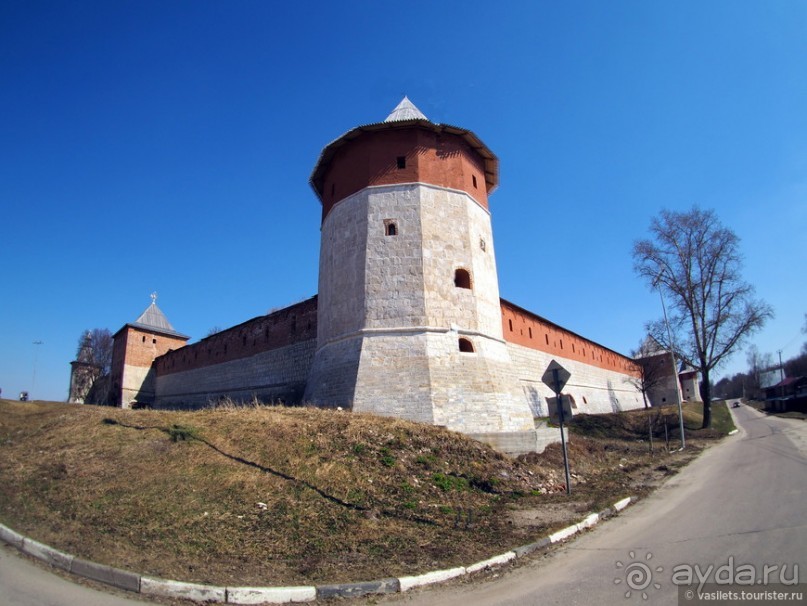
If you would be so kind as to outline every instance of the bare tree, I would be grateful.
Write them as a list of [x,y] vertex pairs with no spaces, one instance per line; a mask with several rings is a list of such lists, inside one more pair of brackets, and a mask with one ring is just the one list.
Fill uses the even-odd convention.
[[96,329],[85,330],[79,338],[76,359],[85,365],[81,371],[80,380],[76,387],[80,393],[75,395],[71,390],[71,398],[76,396],[86,403],[99,404],[108,404],[111,383],[110,378],[112,361],[113,339],[111,332],[107,329]]
[[[711,426],[711,372],[740,347],[746,338],[762,327],[765,321],[773,316],[772,308],[766,303],[754,298],[754,288],[742,280],[738,236],[722,225],[713,211],[704,211],[694,206],[689,212],[664,211],[650,222],[651,238],[635,242],[633,249],[634,269],[651,287],[660,289],[670,302],[671,314],[669,321],[675,337],[675,353],[683,361],[701,373],[700,395],[703,402],[703,428]],[[659,342],[670,348],[662,320],[649,324],[649,331]]]
[[113,337],[111,333],[108,329],[102,329],[96,328],[89,330],[85,330],[79,340],[77,352],[77,361],[97,366],[101,371],[102,375],[109,374],[111,370],[113,341]]
[[[807,335],[807,313],[805,313],[805,324],[803,328],[802,327],[802,332]],[[802,346],[802,352],[803,354],[807,354],[807,342],[805,342]]]

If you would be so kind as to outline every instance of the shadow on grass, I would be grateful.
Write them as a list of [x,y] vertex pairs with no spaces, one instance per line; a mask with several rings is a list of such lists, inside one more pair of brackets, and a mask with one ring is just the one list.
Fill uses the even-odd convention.
[[[154,430],[163,432],[170,437],[172,441],[196,441],[206,446],[217,453],[235,462],[299,485],[309,489],[328,501],[345,508],[360,512],[372,511],[370,507],[344,501],[326,492],[310,483],[280,471],[229,453],[201,437],[193,429],[175,425],[169,428],[158,426],[140,426],[126,424],[111,418],[104,418],[102,423],[108,425],[115,425],[125,428],[139,431]],[[382,508],[379,512],[386,516],[404,519],[430,525],[436,525],[436,521],[413,515],[402,516],[394,511]]]

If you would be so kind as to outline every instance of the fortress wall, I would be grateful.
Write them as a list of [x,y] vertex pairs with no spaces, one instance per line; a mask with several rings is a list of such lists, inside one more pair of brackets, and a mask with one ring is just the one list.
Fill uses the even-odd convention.
[[621,371],[607,369],[587,363],[508,342],[507,346],[514,366],[519,388],[531,408],[534,415],[542,417],[548,416],[548,411],[546,398],[554,397],[554,393],[540,379],[553,358],[571,373],[571,377],[562,392],[573,397],[573,412],[590,414],[595,413],[607,413],[639,408],[644,406],[641,392],[629,382],[633,375]]
[[417,422],[436,423],[433,410],[432,391],[427,354],[428,334],[420,332],[383,332],[367,334],[361,338],[361,349],[353,407],[354,411],[401,418]]
[[156,379],[156,408],[183,407],[198,408],[210,405],[227,396],[235,401],[248,402],[255,398],[265,402],[282,402],[290,404],[300,403],[316,349],[316,339],[312,338],[250,356],[181,371],[158,375]]
[[[462,329],[477,331],[495,338],[501,338],[501,311],[490,214],[465,192],[423,185],[420,189],[420,201],[423,238],[423,282],[425,289],[427,321],[429,325],[448,328],[454,325]],[[458,287],[455,283],[455,273],[458,269],[468,272],[470,279],[470,288]]]
[[632,359],[578,335],[539,316],[502,299],[501,304],[503,332],[506,341],[568,360],[572,360],[601,369],[638,377],[640,372],[638,363]]
[[150,404],[154,402],[155,376],[154,370],[150,367],[125,364],[123,368],[121,387],[121,398],[120,405],[124,408],[130,408],[134,402],[145,404]]
[[[488,195],[484,164],[476,152],[460,137],[453,134],[435,132],[433,129],[417,128],[390,130],[385,129],[379,132],[366,132],[358,139],[343,143],[336,155],[329,159],[329,166],[323,177],[320,193],[323,206],[323,222],[335,204],[367,187],[417,182],[437,184],[453,189],[472,192],[476,201],[484,207],[488,208]],[[405,166],[401,167],[397,164],[397,159],[404,153]]]
[[158,376],[162,377],[170,374],[190,371],[241,359],[251,358],[259,354],[309,340],[315,338],[317,327],[317,296],[310,299],[253,319],[205,338],[198,342],[169,352],[155,359],[155,368]]
[[[435,423],[468,434],[483,434],[497,432],[530,432],[534,438],[534,425],[532,416],[514,382],[513,366],[506,345],[499,340],[477,335],[467,335],[461,331],[430,336],[429,345],[430,376],[435,404]],[[458,350],[458,341],[460,337],[472,339],[474,349],[471,353]]]

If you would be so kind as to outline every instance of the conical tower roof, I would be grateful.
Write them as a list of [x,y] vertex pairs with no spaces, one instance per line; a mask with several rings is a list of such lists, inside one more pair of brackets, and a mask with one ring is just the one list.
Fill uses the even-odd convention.
[[406,95],[402,100],[393,110],[383,122],[390,122],[410,120],[429,120],[409,99]]

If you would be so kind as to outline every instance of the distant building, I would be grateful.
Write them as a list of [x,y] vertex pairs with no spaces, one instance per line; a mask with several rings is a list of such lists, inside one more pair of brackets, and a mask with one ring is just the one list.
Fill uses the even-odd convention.
[[776,384],[765,388],[765,396],[766,400],[765,407],[767,410],[778,411],[786,411],[791,410],[807,412],[807,377],[786,377]]
[[699,372],[683,363],[678,364],[671,351],[664,348],[652,337],[648,335],[639,350],[636,361],[641,367],[646,386],[647,397],[651,406],[659,406],[667,404],[677,403],[679,398],[683,401],[701,402],[699,387]]
[[631,382],[640,372],[635,361],[500,298],[488,197],[498,185],[498,159],[473,132],[460,127],[431,123],[406,97],[383,122],[356,127],[323,148],[310,182],[322,205],[319,295],[186,345],[188,337],[176,332],[154,302],[137,320],[116,332],[111,382],[117,405],[134,405],[203,407],[222,399],[304,402],[431,423],[470,435],[510,454],[541,449],[543,437],[533,418],[548,416],[547,399],[553,395],[540,379],[552,358],[572,372],[566,388],[578,412],[609,412],[642,407],[642,395]]

